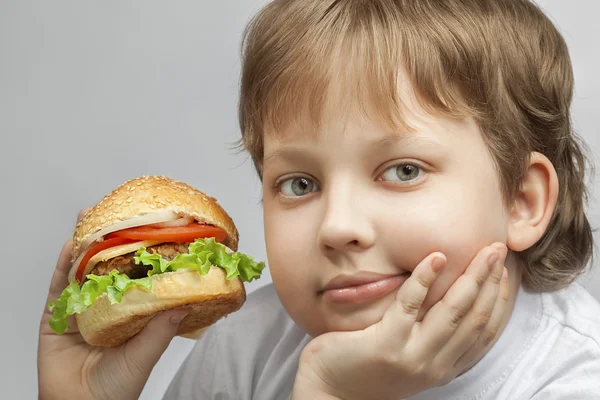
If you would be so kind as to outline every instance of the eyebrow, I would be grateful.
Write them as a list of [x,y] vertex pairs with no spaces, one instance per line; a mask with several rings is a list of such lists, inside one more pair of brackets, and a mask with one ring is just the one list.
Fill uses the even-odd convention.
[[411,148],[434,147],[444,147],[438,140],[429,137],[416,134],[391,134],[383,138],[372,142],[368,146],[375,151],[383,150],[390,147],[407,147]]
[[287,146],[283,146],[276,150],[268,156],[263,159],[263,165],[275,162],[279,160],[299,161],[310,157],[310,153],[302,148],[301,147],[293,146],[285,147]]
[[[440,142],[432,138],[415,134],[390,134],[383,138],[370,141],[364,145],[370,153],[378,153],[392,147],[407,147],[412,149],[419,148],[435,147],[437,148],[444,147]],[[312,157],[310,151],[297,146],[282,146],[263,159],[263,165],[274,162],[281,159],[290,161],[305,160]]]

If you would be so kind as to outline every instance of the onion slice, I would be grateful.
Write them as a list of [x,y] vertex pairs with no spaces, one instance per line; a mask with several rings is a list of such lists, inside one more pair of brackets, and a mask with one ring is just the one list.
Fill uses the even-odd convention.
[[175,211],[160,211],[153,213],[147,214],[131,218],[124,221],[117,222],[107,227],[96,232],[81,242],[80,251],[83,252],[87,251],[91,244],[110,233],[117,231],[140,226],[176,221],[181,218]]
[[81,261],[87,252],[87,250],[81,252],[81,253],[75,261],[74,261],[68,274],[68,281],[71,282],[75,280],[75,276]]
[[191,224],[195,220],[191,217],[182,217],[172,221],[153,224],[149,225],[155,228],[168,228],[186,226]]

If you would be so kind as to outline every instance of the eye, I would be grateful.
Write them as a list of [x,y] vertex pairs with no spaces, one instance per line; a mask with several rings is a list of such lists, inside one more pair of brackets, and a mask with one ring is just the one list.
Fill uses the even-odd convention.
[[288,197],[299,197],[304,196],[310,193],[318,190],[318,185],[312,179],[304,177],[293,177],[285,180],[279,184],[279,189],[282,195]]
[[421,176],[423,172],[421,168],[417,166],[410,164],[400,164],[391,167],[384,171],[382,175],[382,180],[393,182],[409,182],[413,181]]

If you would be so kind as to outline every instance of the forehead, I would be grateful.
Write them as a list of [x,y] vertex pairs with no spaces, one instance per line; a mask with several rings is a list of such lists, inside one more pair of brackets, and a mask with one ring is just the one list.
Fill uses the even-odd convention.
[[399,68],[394,79],[394,87],[389,89],[394,91],[394,96],[386,96],[384,92],[377,93],[373,90],[358,90],[354,82],[364,78],[359,75],[346,73],[331,76],[325,93],[317,99],[308,99],[300,103],[290,103],[285,113],[287,119],[278,114],[279,118],[267,122],[264,130],[265,158],[270,149],[297,142],[322,142],[324,136],[343,135],[350,131],[358,131],[362,133],[361,140],[368,142],[398,142],[398,137],[404,138],[416,135],[423,136],[433,126],[450,122],[456,124],[463,118],[456,118],[431,109],[419,97],[411,84],[409,75],[403,68]]
[[369,78],[356,69],[342,68],[340,73],[332,73],[322,85],[323,92],[316,96],[317,89],[301,91],[292,99],[285,96],[265,107],[264,126],[263,134],[266,138],[286,141],[299,135],[315,140],[327,132],[344,130],[346,124],[350,123],[362,125],[371,129],[375,126],[390,133],[398,133],[407,134],[415,130],[409,121],[427,118],[428,114],[423,108],[411,85],[408,75],[404,69],[399,68],[393,81],[387,83],[387,88],[383,89],[381,81],[377,91],[373,86],[365,83]]

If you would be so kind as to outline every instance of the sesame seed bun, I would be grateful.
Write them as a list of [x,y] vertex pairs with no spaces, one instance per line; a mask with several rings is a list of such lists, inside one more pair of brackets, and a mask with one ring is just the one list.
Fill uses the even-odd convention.
[[88,211],[75,227],[71,262],[75,261],[80,254],[89,244],[92,235],[110,226],[130,219],[163,211],[172,211],[182,216],[192,217],[196,220],[222,229],[227,233],[227,237],[223,243],[232,250],[237,251],[239,234],[232,220],[215,199],[201,192],[197,189],[185,183],[162,176],[143,176],[126,182],[119,186]]

